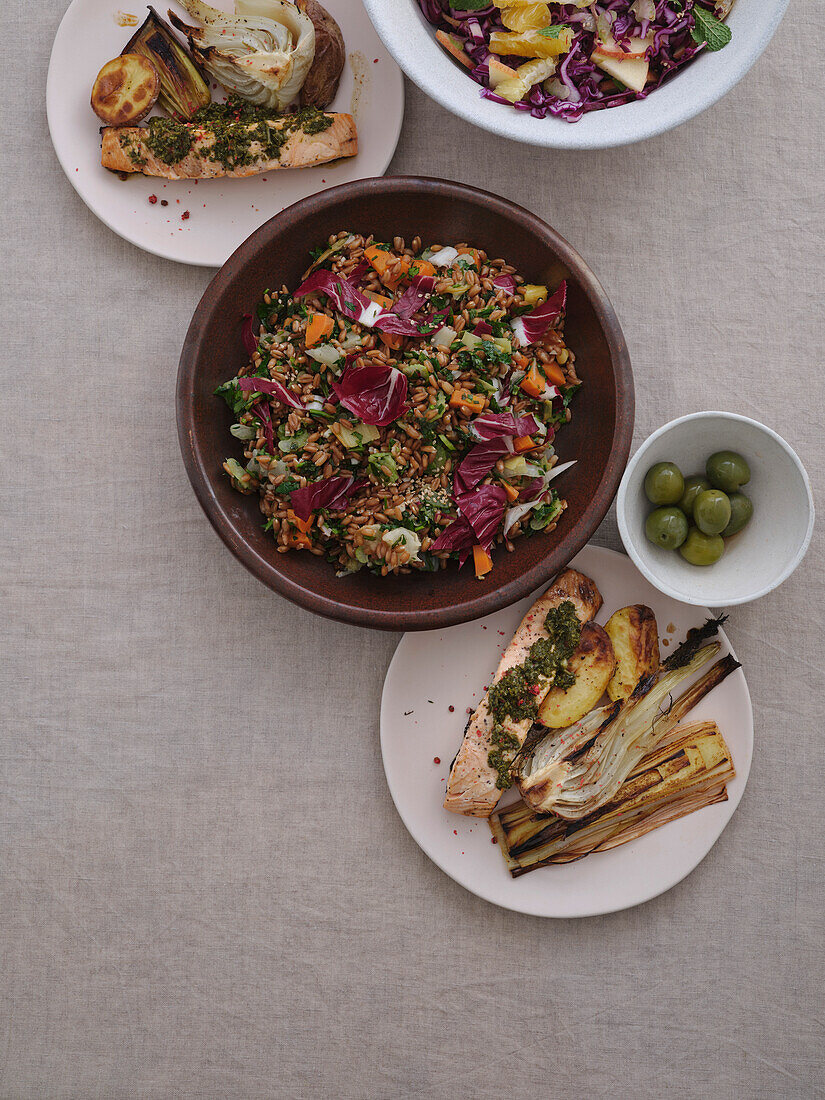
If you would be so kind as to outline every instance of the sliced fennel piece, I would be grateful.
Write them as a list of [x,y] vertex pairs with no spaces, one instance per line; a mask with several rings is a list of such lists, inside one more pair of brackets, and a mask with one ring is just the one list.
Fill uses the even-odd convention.
[[531,501],[515,505],[507,511],[504,522],[503,533],[506,537],[512,527],[525,515],[534,508],[543,503],[542,499],[550,482],[557,476],[575,464],[577,460],[573,460],[556,466],[543,475],[543,488],[536,498]]

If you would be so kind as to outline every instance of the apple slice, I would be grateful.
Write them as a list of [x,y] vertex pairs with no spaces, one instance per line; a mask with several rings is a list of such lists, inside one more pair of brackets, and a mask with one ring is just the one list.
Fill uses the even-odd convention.
[[649,35],[644,38],[632,37],[625,42],[626,49],[619,45],[611,35],[604,41],[597,44],[592,60],[597,52],[603,58],[614,58],[618,60],[639,60],[644,59],[646,51],[653,44],[653,36]]
[[600,56],[597,49],[591,56],[592,62],[610,76],[614,78],[630,89],[637,92],[643,91],[648,78],[649,64],[647,60],[636,58],[621,60],[611,56]]
[[502,81],[512,79],[518,79],[518,75],[517,71],[491,55],[488,59],[488,64],[490,87],[494,90]]

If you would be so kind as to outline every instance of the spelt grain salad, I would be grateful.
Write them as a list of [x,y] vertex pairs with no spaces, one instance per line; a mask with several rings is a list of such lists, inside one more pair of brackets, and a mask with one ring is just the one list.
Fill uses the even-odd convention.
[[341,577],[365,568],[379,575],[437,570],[472,557],[477,578],[493,569],[492,551],[499,544],[512,551],[515,538],[555,529],[567,505],[551,481],[573,464],[557,461],[555,434],[571,418],[570,403],[580,384],[573,351],[566,347],[563,331],[567,287],[528,284],[512,266],[467,243],[380,241],[343,231],[312,252],[312,263],[296,290],[266,291],[255,316],[245,316],[241,333],[250,359],[240,373],[217,388],[236,418],[230,432],[244,449],[222,466],[237,491],[256,495],[278,553],[303,550],[328,559]]

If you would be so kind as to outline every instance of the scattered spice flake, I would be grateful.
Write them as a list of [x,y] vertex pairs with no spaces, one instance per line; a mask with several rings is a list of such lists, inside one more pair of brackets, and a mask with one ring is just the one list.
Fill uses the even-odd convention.
[[373,61],[374,65],[375,64],[379,63],[379,58],[374,58]]
[[670,643],[668,638],[662,638],[662,644],[666,647],[668,647]]
[[440,758],[437,756],[433,758],[433,761],[435,765],[439,765],[441,762]]
[[491,836],[491,842],[493,845],[497,844],[497,839],[494,835],[492,838]]
[[411,710],[403,712],[405,717],[414,713],[414,710]]
[[148,202],[153,205],[157,203],[158,201],[158,197],[154,194],[153,194],[148,197]]
[[466,709],[466,713],[468,714],[472,714],[473,712],[472,708],[468,707]]
[[457,830],[455,829],[453,831],[455,836],[456,835],[457,837]]
[[451,713],[453,713],[455,711],[455,707],[453,705],[449,705],[448,707],[448,711]]
[[428,699],[427,702],[431,704],[435,703],[434,702],[432,699]]
[[190,212],[186,209],[181,215],[181,220],[188,220],[190,216]]
[[666,628],[667,632],[670,633],[674,633],[676,629],[675,625],[671,622],[669,622]]
[[166,207],[168,206],[168,200],[162,199],[160,200],[161,206]]
[[504,636],[506,632],[499,630],[498,633],[500,636]]
[[488,629],[486,625],[482,625],[482,629],[486,630]]

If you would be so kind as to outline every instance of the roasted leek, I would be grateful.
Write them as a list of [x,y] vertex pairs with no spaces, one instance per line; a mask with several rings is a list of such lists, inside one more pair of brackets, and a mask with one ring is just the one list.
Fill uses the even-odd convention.
[[513,878],[549,864],[570,862],[595,851],[616,847],[689,813],[727,798],[726,784],[735,776],[731,753],[714,722],[696,722],[669,731],[661,737],[655,748],[636,765],[610,801],[587,818],[573,822],[535,813],[525,802],[520,802],[490,817],[491,829]]
[[197,110],[211,104],[211,92],[198,67],[169,27],[150,5],[150,14],[126,46],[124,52],[142,55],[149,60],[157,71],[160,80],[159,105],[173,115],[190,120]]

